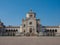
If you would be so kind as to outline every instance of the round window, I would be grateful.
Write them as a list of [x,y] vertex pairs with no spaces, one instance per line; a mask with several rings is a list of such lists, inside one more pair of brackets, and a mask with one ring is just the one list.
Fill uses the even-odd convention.
[[32,22],[28,23],[31,25],[32,25]]

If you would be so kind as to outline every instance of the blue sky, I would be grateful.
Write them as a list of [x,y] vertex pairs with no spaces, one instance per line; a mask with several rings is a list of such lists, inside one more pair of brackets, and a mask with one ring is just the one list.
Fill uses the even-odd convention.
[[15,25],[13,26],[20,25],[22,22],[22,18],[25,18],[27,12],[31,9],[35,12],[36,12],[37,16],[36,14],[37,18],[38,18],[42,21],[40,23],[43,25],[47,25],[51,26],[60,25],[60,0],[0,0],[0,18],[4,24],[8,26],[9,25]]

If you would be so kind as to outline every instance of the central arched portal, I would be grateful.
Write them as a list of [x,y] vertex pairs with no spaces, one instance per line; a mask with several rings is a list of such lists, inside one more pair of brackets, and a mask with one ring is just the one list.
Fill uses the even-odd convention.
[[32,33],[32,28],[31,29],[30,27],[29,32]]

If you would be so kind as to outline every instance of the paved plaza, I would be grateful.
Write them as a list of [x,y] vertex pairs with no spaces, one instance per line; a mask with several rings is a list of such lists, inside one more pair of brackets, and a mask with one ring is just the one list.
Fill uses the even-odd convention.
[[60,45],[60,37],[0,37],[0,45]]

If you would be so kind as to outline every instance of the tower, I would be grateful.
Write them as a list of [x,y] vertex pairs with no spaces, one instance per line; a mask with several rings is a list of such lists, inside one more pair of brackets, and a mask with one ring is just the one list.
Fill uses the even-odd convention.
[[4,26],[3,21],[2,23],[0,18],[0,35],[4,35],[5,29],[5,24]]
[[30,11],[26,14],[26,18],[36,18],[36,13],[32,11],[32,9],[30,9]]
[[31,10],[26,14],[26,18],[22,20],[22,29],[25,34],[29,33],[29,34],[33,35],[31,34],[37,34],[37,24],[38,20],[36,18],[36,13]]

